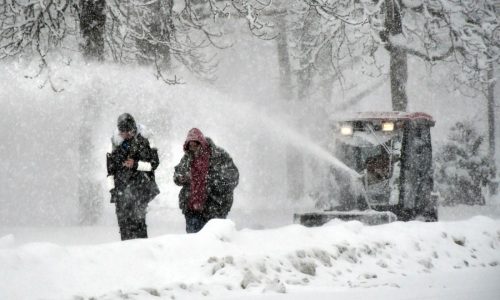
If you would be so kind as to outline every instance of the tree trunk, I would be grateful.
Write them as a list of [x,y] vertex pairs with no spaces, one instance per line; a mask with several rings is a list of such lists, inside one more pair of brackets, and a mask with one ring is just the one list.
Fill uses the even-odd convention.
[[174,0],[168,0],[164,1],[165,5],[163,11],[162,11],[165,16],[165,21],[166,27],[165,31],[166,40],[171,45],[164,45],[160,50],[162,54],[163,59],[163,63],[166,69],[170,71],[172,68],[172,58],[171,43],[173,43],[175,39],[175,29],[172,17],[173,15],[173,10]]
[[281,95],[284,99],[289,101],[292,100],[292,86],[291,67],[288,48],[287,35],[287,29],[285,17],[286,15],[283,14],[278,16],[277,21],[279,28],[279,35],[277,39],[277,44],[278,58],[280,78],[280,91]]
[[490,82],[487,93],[488,111],[488,124],[489,146],[489,155],[494,164],[495,152],[495,106],[494,91],[495,87],[494,68],[492,63],[488,72],[488,78]]
[[[319,77],[319,88],[322,99],[324,105],[328,105],[331,103],[333,96],[333,85],[336,76],[332,73],[329,66],[331,66],[331,59],[330,55],[333,50],[331,44],[328,44],[319,54],[318,59],[319,65],[322,66],[318,73]],[[339,76],[339,74],[336,75]]]
[[[278,15],[277,20],[279,28],[279,35],[277,39],[277,46],[280,80],[280,93],[283,99],[290,102],[295,102],[292,91],[292,81],[291,66],[289,54],[289,49],[287,37],[286,14],[287,13]],[[298,150],[295,145],[289,144],[286,149],[287,195],[288,199],[294,202],[298,201],[302,196],[304,192],[304,173],[303,158],[301,154]],[[295,105],[290,105],[289,107],[293,111]]]
[[406,92],[406,88],[408,76],[407,65],[407,56],[406,51],[395,47],[391,47],[390,54],[390,69],[391,89],[392,109],[395,111],[407,111],[408,102]]
[[79,149],[78,147],[79,159],[78,186],[79,218],[79,224],[84,225],[91,225],[96,223],[101,215],[103,203],[102,194],[102,187],[95,175],[98,167],[94,157],[95,147],[93,140],[94,128],[93,124],[98,120],[99,111],[95,95],[90,95],[82,99],[82,105],[81,109],[83,113],[80,125],[79,136]]
[[104,60],[104,34],[106,19],[106,14],[105,10],[106,4],[106,0],[80,0],[80,30],[82,35],[83,41],[81,46],[83,55],[87,60],[91,60],[95,59],[100,61]]
[[[488,79],[490,82],[487,92],[488,130],[489,149],[488,154],[492,164],[496,167],[495,154],[495,101],[494,92],[496,84],[494,74],[494,66],[492,62],[488,71]],[[498,191],[498,182],[492,181],[490,185],[490,194],[495,195]]]
[[[96,95],[99,93],[91,93],[90,95],[82,99],[81,109],[82,111],[82,118],[80,126],[79,139],[80,143],[78,148],[79,158],[78,191],[79,213],[79,223],[83,225],[88,225],[95,224],[101,215],[103,202],[101,184],[96,180],[94,175],[97,169],[97,165],[93,156],[95,148],[92,137],[94,125],[99,117],[99,110]],[[104,35],[106,19],[106,0],[80,0],[80,29],[83,40],[81,48],[84,57],[87,61],[91,61],[95,60],[100,61],[104,61]]]
[[402,34],[402,23],[400,11],[400,3],[396,0],[385,0],[386,13],[385,20],[385,25],[386,33],[388,36],[388,49],[390,53],[390,69],[391,89],[392,109],[395,111],[407,111],[408,101],[406,93],[406,87],[408,78],[407,59],[407,55],[406,50],[402,49],[396,45],[392,45],[391,37]]

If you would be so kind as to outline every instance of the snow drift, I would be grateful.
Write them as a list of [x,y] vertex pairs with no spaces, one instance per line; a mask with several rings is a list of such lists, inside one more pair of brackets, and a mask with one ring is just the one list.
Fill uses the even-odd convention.
[[0,238],[0,299],[88,299],[109,299],[142,295],[170,298],[181,295],[202,296],[226,296],[236,292],[269,293],[285,293],[296,287],[389,287],[398,288],[398,280],[407,276],[459,269],[493,270],[497,276],[483,278],[494,282],[500,278],[500,221],[484,217],[475,217],[465,221],[426,223],[416,221],[407,223],[397,222],[385,225],[369,227],[357,222],[347,222],[333,221],[322,227],[308,228],[298,225],[266,230],[237,230],[232,220],[211,220],[199,234],[185,235],[166,235],[146,240],[136,240],[89,246],[64,246],[48,243],[31,243],[19,246],[14,246],[15,236],[9,235]]

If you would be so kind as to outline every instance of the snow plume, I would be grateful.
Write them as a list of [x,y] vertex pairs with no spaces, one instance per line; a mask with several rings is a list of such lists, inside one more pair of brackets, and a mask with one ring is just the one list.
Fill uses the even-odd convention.
[[[280,101],[278,67],[274,41],[261,41],[257,44],[252,37],[237,33],[244,42],[228,49],[220,63],[220,79],[213,85],[204,84],[181,74],[186,84],[170,86],[154,79],[154,69],[108,64],[95,66],[80,64],[76,59],[69,64],[52,64],[50,81],[45,74],[30,80],[24,76],[36,74],[37,68],[30,70],[14,62],[1,65],[0,82],[1,129],[0,163],[0,224],[23,225],[74,225],[78,217],[77,184],[82,104],[86,100],[93,99],[98,106],[97,114],[91,116],[93,127],[88,129],[95,147],[90,156],[98,165],[92,175],[94,181],[104,183],[106,175],[104,154],[109,150],[111,136],[116,126],[116,119],[122,112],[129,112],[140,122],[153,131],[161,162],[156,174],[161,193],[150,205],[148,225],[157,220],[176,220],[176,228],[182,227],[184,221],[177,206],[178,187],[172,183],[173,168],[182,157],[182,144],[189,129],[198,127],[218,144],[229,152],[240,170],[241,180],[235,191],[235,200],[231,216],[239,227],[260,228],[291,223],[295,206],[311,209],[315,206],[307,197],[291,204],[286,192],[286,155],[290,145],[298,148],[305,161],[304,179],[307,192],[322,189],[330,167],[336,161],[325,150],[333,140],[329,120],[332,113],[391,110],[388,80],[366,76],[357,64],[344,73],[346,85],[344,90],[333,84],[332,99],[325,101]],[[451,125],[465,118],[472,119],[480,130],[485,130],[487,119],[484,114],[485,103],[481,97],[466,98],[448,84],[450,70],[449,66],[435,66],[430,74],[415,58],[409,58],[411,79],[408,84],[409,110],[430,112],[437,121],[432,131],[433,143],[444,140]],[[104,212],[101,223],[115,224],[114,207],[108,203],[110,194],[101,190]],[[65,89],[58,93],[51,91],[49,82],[58,90]],[[499,150],[496,161],[500,161]]]
[[[76,63],[70,66],[59,66],[51,81],[57,86],[64,87],[64,92],[56,93],[48,88],[40,89],[35,84],[39,81],[23,78],[26,71],[13,64],[6,66],[7,72],[1,75],[1,103],[5,117],[1,120],[2,128],[16,128],[11,131],[2,131],[0,135],[7,143],[16,147],[16,151],[2,151],[2,164],[7,166],[1,176],[0,200],[5,210],[0,211],[0,223],[23,225],[39,224],[60,225],[74,224],[78,214],[77,190],[79,135],[85,99],[93,99],[95,115],[91,115],[88,129],[94,148],[88,157],[96,162],[96,167],[90,175],[97,183],[105,180],[105,153],[109,150],[111,137],[116,128],[116,119],[123,112],[130,112],[137,121],[153,131],[161,162],[156,175],[162,193],[150,206],[150,217],[167,220],[180,214],[177,202],[178,187],[172,183],[173,169],[183,154],[182,145],[189,128],[198,127],[218,145],[228,151],[240,170],[241,180],[236,192],[233,213],[238,215],[238,226],[262,227],[271,224],[291,224],[293,212],[286,195],[286,150],[292,145],[299,149],[305,157],[313,159],[326,168],[333,164],[350,171],[323,148],[321,139],[316,141],[308,136],[307,128],[316,124],[310,121],[290,125],[290,112],[281,101],[271,99],[276,95],[257,92],[260,98],[252,103],[247,97],[218,91],[213,87],[193,80],[190,84],[170,86],[154,79],[150,69],[107,65],[80,65]],[[113,206],[108,204],[109,196],[104,189],[101,193],[105,211],[102,222],[108,224],[114,222]],[[312,208],[313,203],[302,203]],[[265,216],[258,211],[268,212]]]
[[[41,299],[116,299],[120,298],[149,299],[145,296],[157,296],[163,299],[203,296],[241,295],[245,293],[288,293],[296,288],[387,287],[397,288],[401,278],[464,269],[500,274],[500,221],[482,217],[476,217],[465,221],[432,223],[412,222],[397,222],[385,225],[369,227],[355,221],[347,222],[333,221],[322,227],[314,228],[292,225],[271,230],[237,230],[231,220],[211,220],[199,234],[185,235],[166,235],[147,240],[139,240],[90,246],[67,247],[46,243],[32,243],[18,247],[12,246],[12,235],[0,239],[0,299]],[[497,281],[498,276],[483,279]]]

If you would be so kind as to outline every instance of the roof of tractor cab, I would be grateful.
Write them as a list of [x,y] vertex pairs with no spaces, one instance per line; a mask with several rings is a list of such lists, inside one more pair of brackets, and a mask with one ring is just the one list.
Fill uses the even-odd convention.
[[385,112],[358,112],[350,115],[342,116],[338,121],[369,121],[373,120],[382,121],[400,121],[398,120],[423,121],[430,122],[432,127],[435,123],[435,121],[430,114],[422,112],[408,112],[390,111]]

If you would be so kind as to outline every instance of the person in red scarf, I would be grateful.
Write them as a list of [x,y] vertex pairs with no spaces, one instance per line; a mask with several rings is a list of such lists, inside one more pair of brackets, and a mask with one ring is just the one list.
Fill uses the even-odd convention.
[[179,194],[179,206],[186,219],[186,229],[187,233],[194,233],[200,231],[209,220],[215,218],[226,218],[232,206],[233,200],[233,192],[239,181],[239,172],[232,159],[228,153],[223,149],[215,145],[213,141],[209,138],[204,136],[198,128],[194,128],[189,131],[183,147],[184,155],[179,163],[175,168],[173,179],[176,184],[182,187]]

